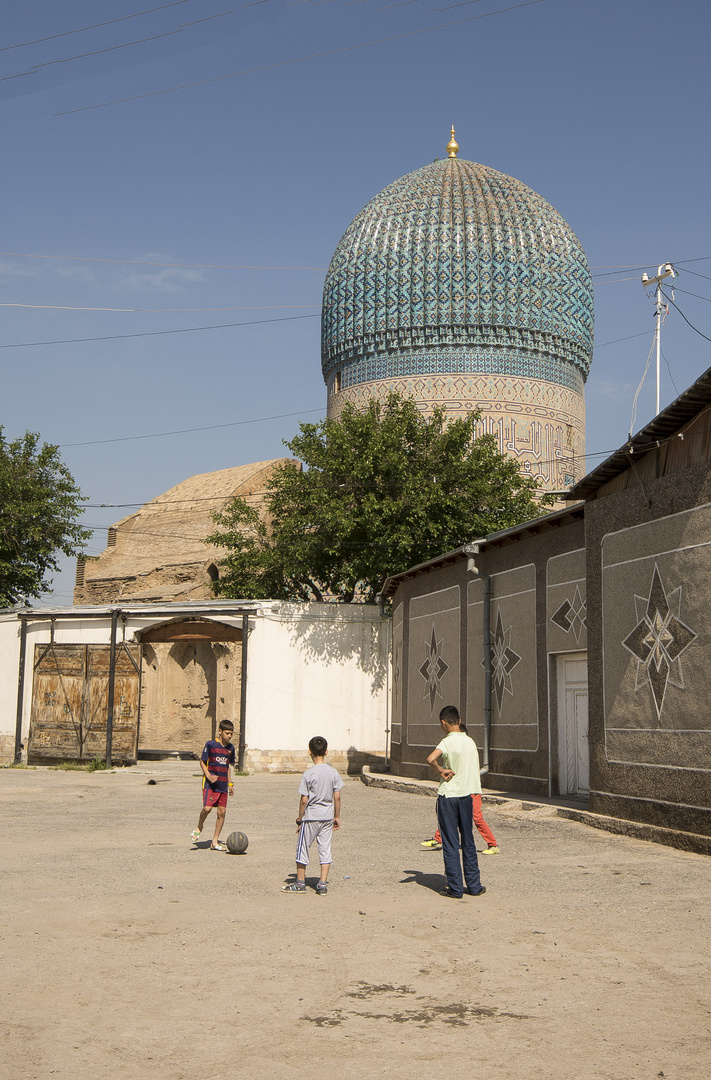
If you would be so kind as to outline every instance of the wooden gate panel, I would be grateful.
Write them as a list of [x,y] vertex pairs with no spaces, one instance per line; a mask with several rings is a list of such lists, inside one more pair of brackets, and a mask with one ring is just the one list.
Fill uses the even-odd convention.
[[82,710],[86,655],[86,646],[44,645],[35,644],[33,692],[28,757],[35,759],[53,759],[74,760],[83,757]]
[[[53,645],[36,645],[32,708],[28,754],[31,760],[88,760],[105,757],[110,653],[110,645]],[[116,650],[112,752],[112,759],[131,761],[137,758],[140,646],[119,643]]]
[[[137,760],[140,647],[121,644],[117,646],[115,663],[113,724],[112,731],[112,760]],[[110,662],[110,646],[96,645],[89,647],[88,684],[85,753],[88,758],[104,757],[106,748],[106,727]]]

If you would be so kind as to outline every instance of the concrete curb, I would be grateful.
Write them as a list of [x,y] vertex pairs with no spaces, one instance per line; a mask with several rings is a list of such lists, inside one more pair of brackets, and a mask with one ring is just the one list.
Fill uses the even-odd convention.
[[632,821],[599,815],[588,811],[566,808],[557,808],[558,816],[577,821],[592,827],[646,841],[654,842],[701,855],[711,856],[711,837]]
[[419,780],[412,778],[403,778],[383,774],[373,773],[370,766],[364,765],[361,770],[360,777],[361,781],[368,786],[378,787],[401,792],[436,797],[438,784],[436,782]]
[[[554,800],[533,800],[498,792],[490,793],[483,791],[481,803],[500,806],[505,809],[530,812],[544,809],[547,813],[574,821],[615,834],[661,844],[701,855],[711,856],[711,837],[597,814],[587,810],[561,805]],[[367,764],[361,770],[361,781],[367,785],[397,791],[434,797],[437,793],[438,782],[373,773]]]
[[[365,785],[396,791],[422,795],[430,797],[436,797],[439,784],[437,781],[419,780],[412,778],[393,776],[386,774],[373,773],[370,766],[364,765],[361,771],[360,778]],[[518,796],[510,796],[504,793],[494,792],[490,793],[484,790],[482,794],[482,803],[493,805],[499,805],[505,808],[527,811],[535,811],[543,808],[551,812],[555,812],[556,807],[551,807],[547,802],[525,800]]]

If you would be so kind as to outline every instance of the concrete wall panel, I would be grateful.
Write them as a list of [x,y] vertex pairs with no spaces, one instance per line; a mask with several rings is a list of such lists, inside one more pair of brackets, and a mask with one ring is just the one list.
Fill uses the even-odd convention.
[[[530,564],[492,575],[491,621],[490,634],[492,657],[492,718],[491,751],[536,751],[539,743],[539,725],[536,705],[537,695],[536,616],[536,584],[535,565]],[[468,700],[483,703],[485,674],[480,635],[469,633],[470,647],[468,659]],[[481,627],[483,616],[483,588],[479,582],[471,582],[468,588],[468,625],[473,628]]]
[[461,589],[456,585],[412,598],[409,607],[408,719],[408,746],[427,746],[431,749],[438,742],[439,712],[443,706],[453,704],[460,707],[460,621]]
[[559,653],[587,649],[586,571],[585,548],[548,558],[546,569],[547,586],[546,597],[546,649],[548,653]]
[[711,770],[711,723],[707,704],[711,696],[711,670],[708,664],[711,634],[708,612],[708,588],[711,581],[711,508],[704,506],[603,537],[602,562],[603,699],[605,727],[605,752],[607,761]]

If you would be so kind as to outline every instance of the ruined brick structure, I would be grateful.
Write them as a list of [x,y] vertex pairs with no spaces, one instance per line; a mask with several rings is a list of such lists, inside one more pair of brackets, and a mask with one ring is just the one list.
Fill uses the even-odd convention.
[[256,506],[262,506],[267,480],[275,466],[288,462],[298,469],[301,465],[292,459],[282,458],[234,467],[191,477],[147,503],[138,511],[117,522],[109,528],[107,547],[97,559],[78,560],[74,597],[75,604],[105,604],[124,600],[172,602],[213,598],[212,583],[219,575],[220,548],[206,546],[203,540],[216,529],[211,514],[224,508],[231,498],[240,495]]

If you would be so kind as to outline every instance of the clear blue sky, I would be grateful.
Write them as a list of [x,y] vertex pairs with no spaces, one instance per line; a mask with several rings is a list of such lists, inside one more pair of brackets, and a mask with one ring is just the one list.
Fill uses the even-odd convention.
[[[180,333],[0,349],[3,372],[0,418],[8,438],[31,428],[56,443],[91,503],[142,503],[192,474],[279,456],[301,420],[324,415],[325,391],[320,371],[319,326],[318,314],[325,268],[343,231],[366,202],[390,181],[443,155],[453,122],[463,156],[517,177],[548,199],[568,220],[586,249],[596,282],[596,353],[587,387],[588,453],[614,450],[627,438],[633,397],[651,345],[653,307],[640,285],[640,271],[670,259],[680,265],[676,302],[690,321],[711,338],[711,224],[709,218],[709,51],[711,8],[707,0],[548,0],[515,6],[509,1],[265,0],[232,6],[222,0],[184,0],[149,12],[132,0],[38,0],[5,6],[0,90],[4,179],[0,265],[1,345],[149,333],[257,320],[298,319]],[[662,403],[668,403],[711,364],[711,346],[672,309],[663,331]],[[654,415],[653,369],[639,400],[637,429]],[[104,527],[130,511],[88,509],[87,522]],[[70,603],[73,571],[58,577],[54,602]],[[132,437],[196,426],[214,429],[147,440]],[[105,531],[97,531],[90,552],[105,546]]]

